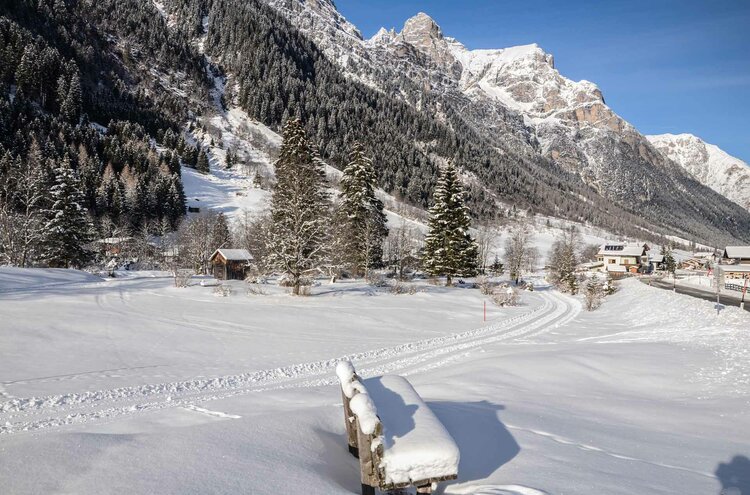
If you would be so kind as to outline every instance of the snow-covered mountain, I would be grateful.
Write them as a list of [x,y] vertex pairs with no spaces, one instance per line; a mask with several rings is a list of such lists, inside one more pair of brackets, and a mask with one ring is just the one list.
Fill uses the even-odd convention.
[[435,117],[449,122],[448,113],[457,114],[492,146],[515,155],[540,156],[578,178],[605,198],[643,217],[673,225],[683,223],[686,215],[699,211],[702,218],[742,218],[744,214],[736,205],[702,183],[654,147],[644,135],[614,112],[607,104],[600,89],[593,82],[569,80],[555,68],[554,57],[535,44],[507,48],[470,50],[455,39],[445,35],[440,27],[428,14],[420,13],[407,20],[401,30],[383,28],[370,39],[364,40],[359,31],[338,12],[331,0],[265,0],[315,43],[349,77],[422,108],[427,97],[439,101],[429,109]]
[[[575,173],[604,196],[629,203],[648,202],[655,191],[664,187],[666,182],[685,178],[673,164],[655,151],[638,131],[608,107],[599,88],[589,81],[573,81],[561,75],[554,65],[554,58],[535,44],[498,49],[469,50],[458,41],[443,34],[439,26],[426,14],[420,13],[406,21],[401,33],[381,31],[364,45],[372,49],[380,48],[390,53],[393,59],[402,59],[408,54],[405,45],[414,49],[425,57],[411,57],[411,64],[423,67],[423,82],[438,91],[450,91],[454,89],[478,106],[498,104],[522,117],[525,130],[539,145],[541,153],[567,170]],[[478,126],[494,125],[498,117],[490,113],[476,122]],[[669,188],[681,188],[672,183]]]
[[687,133],[676,135],[672,134],[652,135],[646,137],[664,155],[681,166],[699,181],[743,207],[750,210],[750,166],[743,161],[728,154],[717,146],[705,142],[696,136]]

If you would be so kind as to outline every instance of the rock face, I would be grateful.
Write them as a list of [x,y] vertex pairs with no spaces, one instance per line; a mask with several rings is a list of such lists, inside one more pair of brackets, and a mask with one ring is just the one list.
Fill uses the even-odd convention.
[[648,139],[608,107],[599,88],[589,81],[573,81],[561,75],[555,67],[554,58],[535,44],[498,49],[469,50],[458,41],[445,35],[436,22],[425,13],[420,13],[406,21],[401,31],[382,29],[369,40],[363,40],[356,28],[339,14],[330,0],[265,0],[317,44],[326,56],[339,65],[347,76],[388,94],[396,96],[421,109],[426,97],[439,103],[428,108],[437,118],[446,121],[445,115],[451,112],[471,127],[480,138],[500,150],[510,150],[509,156],[542,157],[623,208],[652,221],[662,220],[665,225],[719,223],[719,219],[747,221],[746,212],[722,196],[724,189],[706,187],[667,155],[657,150]]
[[714,145],[710,144],[691,134],[663,134],[647,136],[650,142],[665,156],[678,164],[699,181],[750,211],[750,166],[741,160],[730,155]]
[[[409,52],[402,46],[407,44],[425,57],[412,57],[410,63],[424,69],[412,77],[429,78],[430,89],[448,92],[455,90],[478,105],[498,104],[522,117],[526,131],[538,144],[541,153],[567,170],[579,175],[584,182],[593,187],[604,196],[631,206],[650,201],[654,190],[666,186],[668,181],[684,179],[674,165],[654,150],[644,136],[610,109],[597,86],[589,81],[573,81],[562,76],[554,65],[554,58],[535,44],[499,49],[469,50],[456,40],[445,36],[435,22],[422,12],[406,22],[402,31],[395,36],[378,38],[377,44],[398,60]],[[491,115],[476,122],[478,126],[487,127],[496,123],[497,116]]]

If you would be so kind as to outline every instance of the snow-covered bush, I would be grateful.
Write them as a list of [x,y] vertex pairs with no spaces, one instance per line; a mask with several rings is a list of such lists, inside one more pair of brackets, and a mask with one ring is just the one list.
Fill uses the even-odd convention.
[[601,305],[604,294],[604,289],[600,280],[596,277],[591,277],[588,281],[585,287],[584,294],[585,308],[589,311],[593,311]]
[[[287,274],[285,274],[280,277],[278,281],[278,285],[282,287],[292,287],[294,283],[293,279]],[[307,286],[308,287],[313,285],[313,280],[308,277],[300,277],[299,283],[301,287]]]
[[492,283],[487,277],[481,276],[476,279],[476,285],[479,289],[481,294],[485,295],[489,295],[493,294],[496,284]]
[[492,299],[494,303],[500,306],[517,306],[519,299],[519,293],[517,289],[512,287],[508,285],[503,285],[495,289],[492,294]]
[[603,291],[605,295],[611,295],[618,291],[618,287],[617,282],[610,276],[612,275],[608,275],[606,281],[604,285]]
[[232,292],[232,287],[229,285],[220,284],[215,287],[213,293],[214,291],[214,295],[221,297],[228,297]]
[[248,286],[246,292],[247,296],[263,295],[267,295],[267,292],[261,287],[257,285],[253,284],[249,285]]
[[406,293],[407,289],[405,285],[401,282],[399,280],[395,280],[390,286],[389,288],[389,292],[397,295]]
[[174,283],[175,287],[180,288],[185,288],[189,286],[192,276],[193,272],[190,270],[176,270],[174,273]]
[[297,295],[305,297],[311,295],[311,285],[301,285],[299,289],[299,294]]
[[258,274],[250,274],[245,278],[245,282],[248,284],[267,284],[268,280],[266,276]]
[[376,273],[372,273],[367,277],[367,281],[370,286],[378,288],[386,288],[390,287],[390,284],[386,277],[381,274]]

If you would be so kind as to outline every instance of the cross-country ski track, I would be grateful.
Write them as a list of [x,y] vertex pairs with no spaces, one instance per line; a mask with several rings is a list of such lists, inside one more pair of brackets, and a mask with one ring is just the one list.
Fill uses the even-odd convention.
[[7,435],[41,432],[74,424],[105,421],[120,417],[135,415],[168,408],[185,407],[240,395],[287,388],[314,387],[335,384],[334,367],[339,360],[348,359],[354,361],[363,376],[369,376],[397,372],[406,376],[447,365],[465,357],[470,351],[492,344],[524,341],[563,325],[573,319],[580,311],[580,302],[550,290],[538,291],[543,303],[528,311],[473,330],[322,360],[242,373],[206,378],[202,375],[194,379],[78,393],[11,399],[0,403],[0,434]]

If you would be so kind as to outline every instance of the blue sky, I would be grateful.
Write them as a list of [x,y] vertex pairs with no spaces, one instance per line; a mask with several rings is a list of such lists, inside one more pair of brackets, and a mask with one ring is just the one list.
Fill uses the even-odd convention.
[[401,29],[405,20],[422,10],[435,19],[445,34],[456,38],[469,48],[497,48],[536,42],[555,57],[556,66],[564,76],[575,80],[588,79],[600,87],[609,106],[645,134],[690,132],[750,163],[750,0],[632,0],[628,1],[598,0],[584,1],[562,0],[452,0],[335,0],[338,9],[369,38],[381,27]]

